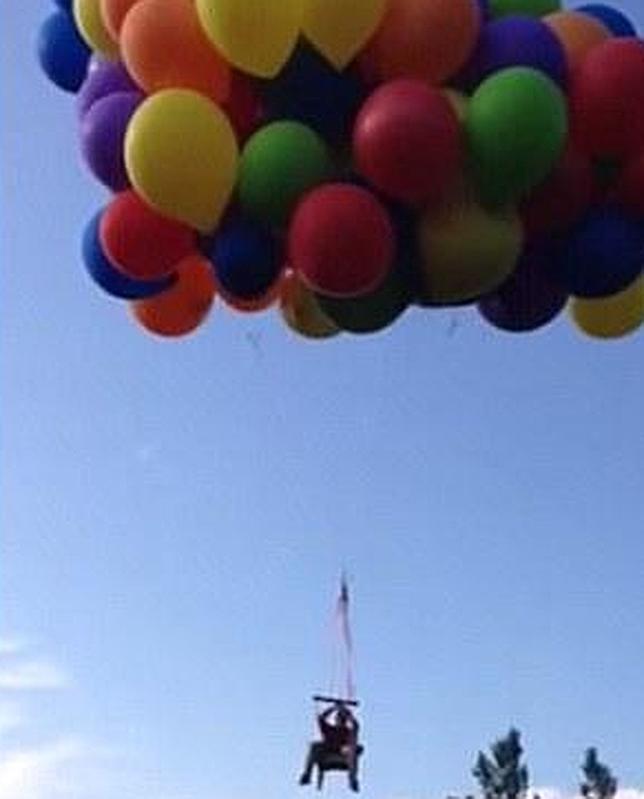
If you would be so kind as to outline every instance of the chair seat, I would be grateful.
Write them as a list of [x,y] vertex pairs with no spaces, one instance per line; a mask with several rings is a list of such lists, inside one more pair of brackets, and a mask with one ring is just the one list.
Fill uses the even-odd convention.
[[340,753],[331,753],[324,756],[319,763],[321,769],[325,771],[333,770],[338,771],[346,771],[349,769],[349,765],[345,756]]

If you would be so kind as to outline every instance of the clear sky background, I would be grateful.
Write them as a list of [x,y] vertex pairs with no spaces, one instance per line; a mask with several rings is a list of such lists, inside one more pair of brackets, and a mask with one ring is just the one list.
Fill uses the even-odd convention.
[[[423,799],[474,788],[469,773],[476,750],[515,723],[523,731],[534,783],[573,793],[584,747],[595,743],[626,786],[644,788],[644,549],[643,337],[607,345],[580,338],[565,319],[539,334],[516,338],[485,328],[472,312],[410,312],[386,334],[312,344],[289,335],[274,314],[244,317],[218,306],[199,334],[177,343],[154,340],[132,325],[123,308],[90,285],[79,259],[82,226],[107,197],[83,169],[77,156],[74,101],[48,84],[36,66],[32,43],[48,2],[3,3],[1,167],[2,548],[0,650],[0,799],[287,799],[308,795],[294,784],[311,730],[311,693],[327,687],[330,662],[329,620],[339,571],[346,567],[351,579],[359,693],[363,703],[365,799]],[[644,25],[640,0],[616,4]],[[333,778],[329,794],[344,792],[344,781]]]

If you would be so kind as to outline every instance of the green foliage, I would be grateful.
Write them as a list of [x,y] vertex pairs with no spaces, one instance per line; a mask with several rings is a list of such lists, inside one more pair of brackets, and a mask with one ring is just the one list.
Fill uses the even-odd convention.
[[477,780],[485,799],[523,799],[527,796],[529,780],[528,767],[520,762],[523,751],[520,740],[520,733],[515,729],[511,729],[505,737],[498,740],[491,746],[491,757],[480,751],[472,774]]
[[587,799],[612,799],[617,792],[618,782],[608,767],[599,761],[596,748],[590,748],[586,750],[584,761],[581,768],[584,776],[584,779],[580,785],[581,795]]

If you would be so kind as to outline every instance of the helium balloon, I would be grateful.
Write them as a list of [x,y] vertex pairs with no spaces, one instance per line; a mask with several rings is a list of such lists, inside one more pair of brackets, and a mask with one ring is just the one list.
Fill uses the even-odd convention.
[[384,13],[387,0],[353,0],[349,5],[343,0],[302,0],[302,30],[306,36],[325,57],[338,69],[345,68],[376,30]]
[[565,52],[559,40],[551,29],[542,20],[526,16],[508,16],[484,25],[475,51],[458,78],[458,83],[470,88],[474,88],[492,74],[508,67],[519,66],[531,67],[544,73],[559,85],[564,85],[567,77],[567,65]]
[[597,46],[587,57],[573,76],[570,93],[572,128],[576,142],[587,152],[593,156],[601,158],[611,157],[622,158],[635,154],[641,149],[644,142],[644,42],[636,39],[613,38]]
[[107,207],[102,216],[100,227],[100,240],[103,249],[112,263],[130,278],[141,280],[161,279],[174,272],[177,264],[189,255],[196,252],[195,234],[188,226],[162,216],[146,204],[135,192],[130,190],[117,195]]
[[355,123],[353,138],[354,158],[358,171],[378,189],[394,199],[414,204],[434,203],[441,199],[457,173],[462,161],[462,142],[459,122],[450,103],[441,92],[418,80],[399,79],[383,84],[373,93],[360,110]]
[[79,35],[73,21],[68,14],[62,11],[56,11],[45,20],[40,29],[37,46],[39,62],[41,67],[49,79],[57,86],[65,91],[73,93],[79,89],[86,75],[90,51],[84,41]]
[[572,295],[588,298],[595,298],[609,296],[623,290],[639,276],[644,266],[644,223],[626,215],[618,209],[609,206],[593,209],[587,213],[577,225],[558,241],[553,250],[553,275]]
[[622,208],[634,215],[644,219],[644,150],[625,164],[618,177],[613,192],[613,200]]
[[482,299],[478,304],[478,310],[485,320],[496,328],[510,332],[526,332],[538,329],[550,323],[562,311],[568,300],[568,293],[552,279],[547,265],[544,261],[548,254],[537,247],[526,249],[521,257],[515,270],[510,276],[496,291]]
[[597,190],[592,161],[570,143],[561,158],[545,181],[537,186],[521,205],[521,215],[528,236],[533,237],[555,233],[563,233],[584,215],[596,196]]
[[54,2],[59,8],[68,13],[72,13],[72,0],[54,0]]
[[178,264],[175,283],[162,293],[155,297],[134,302],[131,307],[133,315],[137,322],[150,332],[163,337],[178,337],[192,332],[204,322],[210,311],[215,297],[215,283],[209,263],[201,256],[192,254]]
[[118,44],[111,36],[105,27],[101,13],[100,0],[73,0],[73,13],[76,24],[81,35],[91,49],[109,59],[116,59],[118,55]]
[[318,301],[323,313],[341,330],[357,334],[374,333],[390,327],[401,315],[409,305],[412,298],[410,288],[403,275],[395,269],[391,269],[380,285],[370,292],[360,297],[339,299],[320,295]]
[[303,337],[311,339],[325,339],[335,336],[340,332],[337,326],[323,313],[318,300],[313,292],[307,288],[292,270],[288,270],[280,282],[280,313],[289,328]]
[[203,32],[192,0],[139,0],[127,15],[121,29],[120,40],[124,60],[130,73],[145,90],[150,93],[166,88],[185,88],[200,92],[216,102],[225,101],[230,89],[230,69]]
[[443,89],[441,92],[451,105],[452,109],[456,115],[459,124],[464,125],[466,118],[469,99],[466,94],[454,89]]
[[171,286],[175,278],[171,277],[156,281],[138,281],[127,277],[114,266],[109,260],[101,247],[99,231],[101,214],[99,212],[88,224],[83,235],[82,248],[83,259],[88,273],[95,283],[110,295],[120,299],[135,299],[151,297],[158,294]]
[[610,37],[610,31],[598,20],[584,13],[566,10],[547,15],[544,19],[545,24],[551,29],[561,43],[565,52],[569,73],[573,72],[584,60],[589,53],[602,42]]
[[328,184],[315,189],[305,196],[294,212],[289,232],[289,263],[307,285],[316,292],[330,296],[349,297],[368,293],[382,281],[393,263],[395,252],[394,233],[391,221],[385,209],[372,194],[362,188],[346,184]]
[[81,147],[84,158],[94,176],[105,185],[115,191],[119,191],[130,185],[125,164],[123,147],[127,129],[131,119],[142,100],[140,93],[127,93],[119,92],[107,96],[93,104],[81,121]]
[[632,37],[637,36],[637,30],[630,20],[620,11],[607,5],[599,3],[593,3],[580,6],[577,11],[582,12],[595,18],[603,24],[614,36],[623,37]]
[[525,15],[535,17],[542,17],[548,14],[558,11],[561,7],[561,0],[489,0],[490,12],[491,16],[495,19],[505,17],[511,15]]
[[116,40],[119,38],[122,25],[128,12],[139,0],[100,0],[100,7],[105,27],[111,36]]
[[471,164],[476,183],[485,202],[498,205],[518,199],[545,179],[562,153],[567,135],[567,114],[564,96],[554,83],[543,74],[530,68],[514,67],[497,73],[482,83],[470,100],[466,122]]
[[222,226],[215,235],[209,254],[212,263],[217,284],[230,296],[243,300],[255,300],[265,295],[275,284],[279,276],[283,262],[281,249],[270,231],[255,222],[241,218],[234,218]]
[[609,297],[601,299],[591,299],[573,298],[570,307],[570,311],[573,321],[581,331],[594,338],[611,339],[621,338],[634,332],[644,323],[644,277],[640,277],[620,292]]
[[237,71],[231,71],[229,95],[222,104],[222,108],[226,113],[240,143],[244,143],[263,123],[265,114],[261,99],[251,79]]
[[498,288],[509,276],[516,267],[521,251],[523,240],[521,224],[517,213],[493,213],[473,204],[445,208],[438,214],[426,214],[421,220],[419,228],[419,243],[422,261],[420,277],[423,303],[441,305],[461,304],[474,301]]
[[296,49],[286,65],[274,79],[260,83],[260,91],[269,118],[277,120],[288,119],[303,122],[328,140],[344,139],[351,127],[355,113],[364,98],[364,88],[355,71],[349,69],[339,72],[334,68],[310,46],[301,44]]
[[192,91],[181,89],[167,89],[148,97],[137,110],[129,125],[125,145],[126,164],[131,183],[146,201],[162,214],[186,223],[205,233],[214,228],[228,201],[234,185],[237,163],[237,146],[234,133],[224,113],[208,99]]
[[382,80],[400,77],[413,77],[438,85],[455,75],[466,62],[474,50],[481,25],[481,13],[475,0],[390,0],[380,26],[365,50],[365,58],[368,64],[368,71],[373,71]]
[[121,62],[104,61],[99,64],[88,73],[79,91],[77,101],[78,114],[82,118],[95,102],[107,96],[117,93],[127,93],[138,92],[139,88],[134,82]]
[[286,62],[295,46],[299,32],[301,7],[301,0],[204,0],[196,0],[196,6],[204,31],[215,46],[231,64],[243,71],[261,77],[273,77]]
[[286,223],[294,207],[303,194],[321,183],[330,179],[334,169],[326,143],[313,130],[299,122],[286,120],[272,123],[260,129],[250,138],[241,154],[237,189],[240,205],[249,215],[266,224],[279,226]]

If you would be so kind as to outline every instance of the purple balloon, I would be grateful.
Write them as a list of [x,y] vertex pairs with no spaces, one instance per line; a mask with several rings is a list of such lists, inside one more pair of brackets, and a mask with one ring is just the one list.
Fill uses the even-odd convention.
[[541,20],[533,17],[513,15],[487,23],[483,26],[478,44],[470,60],[461,73],[457,82],[466,89],[473,89],[489,76],[500,70],[515,66],[531,67],[544,73],[560,85],[564,85],[567,77],[567,69],[565,52],[562,45],[552,30]]
[[536,247],[532,247],[523,254],[513,274],[500,288],[480,301],[477,306],[480,313],[491,325],[508,332],[527,332],[538,329],[552,321],[563,310],[569,295],[561,286],[555,283],[548,273],[547,258],[547,250]]
[[143,98],[141,93],[121,92],[106,96],[94,103],[81,122],[81,149],[86,162],[95,177],[114,191],[121,191],[130,185],[126,170],[124,156],[124,138],[130,120]]
[[77,109],[80,117],[87,113],[93,104],[104,97],[119,92],[139,92],[140,90],[131,77],[122,63],[116,62],[100,61],[90,70],[81,87],[77,97]]

